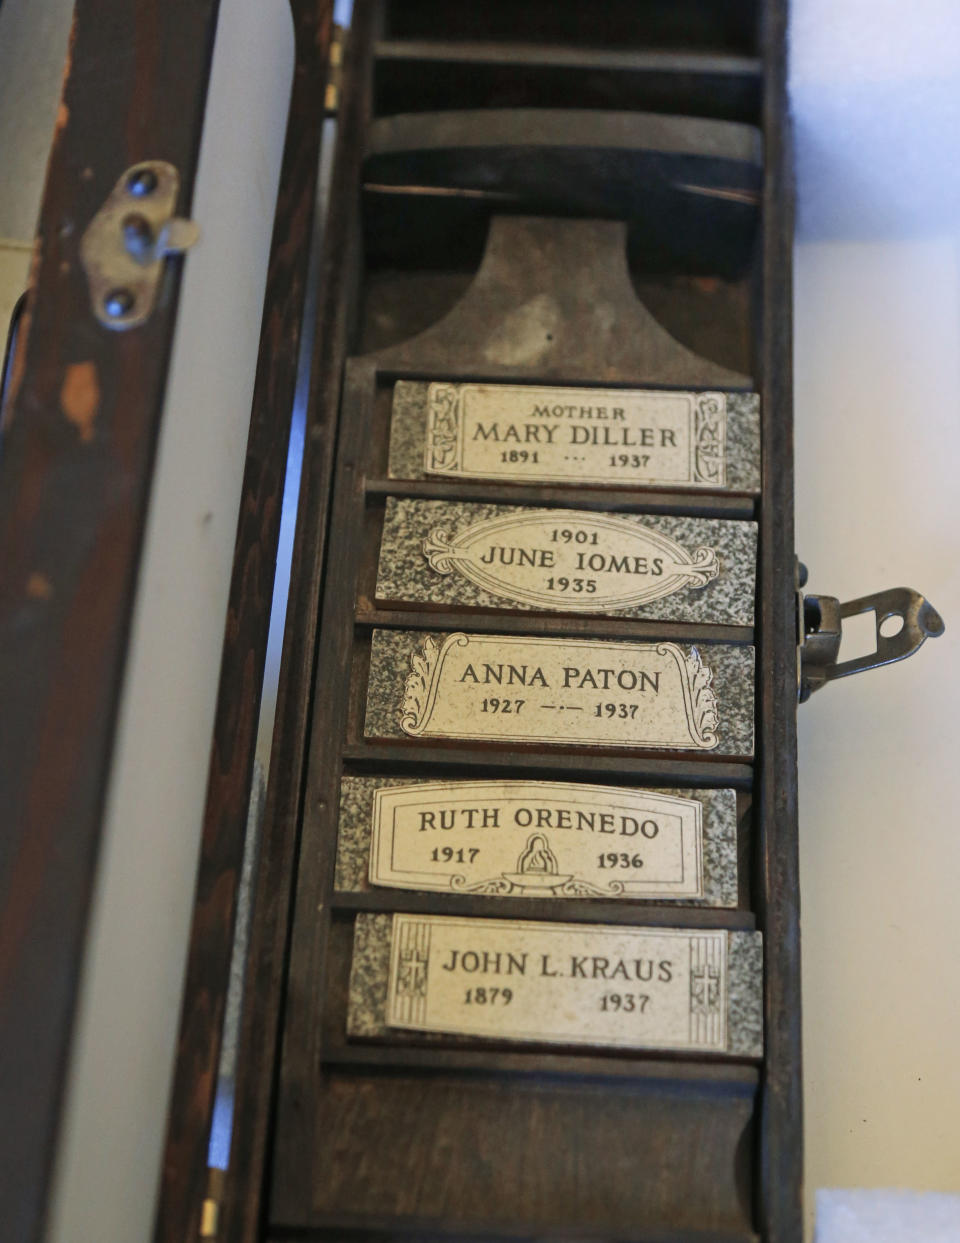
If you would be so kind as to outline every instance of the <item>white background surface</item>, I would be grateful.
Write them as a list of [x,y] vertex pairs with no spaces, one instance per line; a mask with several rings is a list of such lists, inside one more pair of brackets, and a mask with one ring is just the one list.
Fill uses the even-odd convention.
[[[797,127],[799,207],[796,284],[797,547],[811,569],[810,589],[847,598],[889,586],[910,584],[926,592],[946,618],[947,633],[908,663],[826,688],[801,710],[800,766],[807,1184],[811,1214],[815,1187],[891,1186],[960,1191],[957,956],[960,853],[952,788],[960,666],[960,588],[955,567],[960,521],[960,262],[960,5],[952,0],[794,0],[792,88]],[[84,996],[53,1238],[121,1243],[148,1239],[182,964],[212,713],[249,396],[237,393],[223,432],[227,451],[205,470],[196,449],[216,435],[205,403],[162,446],[152,530],[171,487],[185,512],[169,572],[178,575],[177,550],[200,543],[192,578],[168,577],[161,604],[191,609],[160,642],[166,663],[155,663],[150,710],[133,728],[170,735],[185,754],[154,775],[145,815],[123,814],[122,786],[114,790]],[[4,0],[0,16],[0,303],[23,274],[45,159],[55,109],[69,5],[62,0]],[[830,1199],[820,1243],[852,1242],[875,1207]],[[241,46],[225,138],[249,136],[249,90]],[[879,1208],[891,1243],[925,1239],[918,1217],[894,1233],[894,1213],[922,1211],[909,1200]],[[274,101],[282,95],[280,62],[272,62]],[[227,277],[239,249],[222,261],[221,280]],[[957,1203],[937,1202],[938,1221]]]
[[946,619],[947,631],[908,662],[828,686],[800,709],[800,796],[807,1182],[810,1191],[819,1186],[893,1186],[960,1189],[960,1142],[956,1120],[960,1083],[955,1033],[960,1029],[958,971],[960,846],[954,803],[960,587],[956,570],[960,509],[956,476],[960,455],[957,346],[960,318],[957,239],[936,237],[894,242],[802,243],[797,274],[797,545],[811,570],[811,588],[852,598],[886,586],[912,585],[926,592]]
[[[850,599],[888,586],[911,585],[927,594],[946,619],[946,633],[906,663],[829,686],[799,710],[807,1217],[817,1187],[899,1187],[960,1191],[960,1066],[956,1054],[960,1015],[960,906],[955,899],[960,866],[954,787],[960,671],[960,487],[960,159],[960,7],[952,0],[795,0],[791,72],[796,127],[799,200],[795,300],[797,550],[811,570],[810,589]],[[868,1202],[826,1200],[817,1243],[852,1242]],[[884,1201],[885,1239],[919,1243],[929,1237],[916,1200]],[[941,1223],[950,1212],[954,1238],[960,1239],[960,1201],[938,1205]]]

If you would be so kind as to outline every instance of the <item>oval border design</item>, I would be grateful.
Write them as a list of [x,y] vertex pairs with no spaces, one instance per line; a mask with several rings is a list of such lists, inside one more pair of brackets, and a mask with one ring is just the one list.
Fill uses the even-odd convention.
[[[676,540],[626,517],[565,510],[533,510],[528,513],[506,515],[472,524],[451,539],[442,528],[437,528],[423,544],[423,555],[437,573],[448,573],[455,570],[475,585],[498,598],[561,612],[591,612],[606,608],[624,608],[651,603],[675,593],[685,586],[702,587],[719,575],[721,567],[715,549],[696,550],[709,554],[700,565]],[[544,591],[504,583],[499,577],[479,567],[470,550],[471,546],[502,532],[564,519],[568,522],[644,541],[684,570],[623,595],[607,592],[578,597],[557,597]]]

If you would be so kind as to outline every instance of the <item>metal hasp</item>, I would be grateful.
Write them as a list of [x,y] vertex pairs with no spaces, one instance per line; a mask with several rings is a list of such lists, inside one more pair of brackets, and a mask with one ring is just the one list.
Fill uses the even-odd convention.
[[158,160],[141,162],[125,171],[87,229],[81,241],[80,257],[89,283],[93,311],[102,325],[115,330],[125,330],[142,325],[149,317],[155,304],[166,257],[186,250],[196,242],[200,230],[194,222],[173,215],[180,187],[179,173],[173,164]]
[[[945,630],[943,619],[925,597],[910,588],[893,588],[841,604],[834,596],[805,595],[798,589],[798,697],[801,704],[828,681],[905,659],[917,651],[928,637],[939,637]],[[876,628],[876,651],[838,664],[843,619],[874,611]],[[798,588],[804,587],[807,575],[806,567],[798,562]],[[892,618],[901,624],[892,634],[882,633]]]

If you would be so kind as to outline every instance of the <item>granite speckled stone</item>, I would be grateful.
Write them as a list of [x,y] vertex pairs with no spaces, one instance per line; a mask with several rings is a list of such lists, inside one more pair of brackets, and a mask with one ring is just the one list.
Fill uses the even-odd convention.
[[[427,397],[429,382],[417,381],[398,381],[394,388],[390,431],[389,474],[391,478],[412,480],[430,478],[424,468],[424,453],[427,430]],[[760,397],[755,393],[731,391],[727,393],[725,491],[755,494],[760,491]]]
[[[702,807],[704,897],[673,899],[672,904],[713,907],[735,907],[738,899],[736,796],[734,790],[714,789],[665,789],[650,787],[648,792],[698,800]],[[416,786],[430,787],[430,782],[396,778],[344,776],[341,781],[338,838],[335,874],[335,889],[340,892],[368,892],[375,888],[369,881],[371,831],[375,790]],[[496,899],[491,899],[491,914],[496,914]],[[653,901],[668,900],[660,896]]]
[[[438,529],[452,542],[468,528],[491,520],[544,518],[550,523],[574,525],[579,517],[589,522],[596,517],[594,512],[388,498],[380,550],[376,595],[379,602],[550,611],[549,606],[534,604],[510,594],[509,585],[497,594],[465,576],[455,565],[444,573],[435,568],[423,549]],[[687,556],[693,557],[699,548],[715,551],[720,572],[704,584],[685,582],[669,594],[647,602],[620,607],[604,603],[592,607],[589,595],[565,596],[566,600],[576,599],[577,611],[607,615],[704,624],[751,626],[753,622],[756,572],[757,532],[754,523],[687,517],[615,514],[612,518],[676,542]],[[658,583],[656,578],[624,574],[605,576],[606,585],[617,579],[618,590]],[[523,577],[541,579],[567,572],[562,569],[525,570]],[[600,547],[588,546],[587,553],[604,553],[605,531],[599,530]],[[571,550],[561,547],[552,556],[571,558]],[[512,537],[506,532],[497,538],[507,541]]]
[[762,980],[763,960],[763,946],[760,934],[729,932],[728,937],[728,1041],[731,1052],[752,1057],[762,1056],[763,1046]]
[[727,401],[726,453],[727,457],[727,489],[759,494],[761,481],[760,470],[760,399],[757,393],[729,392]]
[[[483,1037],[408,1030],[389,1027],[386,1022],[393,915],[388,913],[361,913],[356,916],[349,986],[347,1034],[350,1039],[388,1039],[400,1043],[414,1042],[484,1043]],[[726,1054],[755,1060],[763,1056],[762,1001],[762,936],[759,932],[727,931],[727,1031]]]
[[[676,644],[687,661],[701,661],[704,669],[709,671],[709,684],[701,687],[700,694],[715,694],[717,718],[715,747],[688,750],[691,755],[708,755],[713,758],[752,756],[754,744],[754,651],[753,647],[724,644],[702,644],[698,647]],[[408,679],[415,669],[414,658],[423,667],[423,653],[442,644],[448,635],[408,630],[374,630],[367,688],[364,733],[367,738],[408,739],[412,734],[401,727]],[[616,740],[605,744],[575,743],[591,748],[604,745],[622,748],[635,745],[640,749],[675,749],[647,742],[631,744],[626,733]],[[571,659],[590,656],[582,640],[563,641]],[[512,641],[521,641],[519,636],[495,637],[506,653]],[[601,651],[612,646],[611,641],[591,640],[588,645]],[[467,636],[477,645],[489,642],[488,636]],[[504,741],[491,733],[491,741]]]
[[385,1021],[389,975],[392,917],[388,914],[358,914],[354,927],[354,936],[349,985],[349,1009],[347,1027],[350,1037],[373,1038],[387,1034]]

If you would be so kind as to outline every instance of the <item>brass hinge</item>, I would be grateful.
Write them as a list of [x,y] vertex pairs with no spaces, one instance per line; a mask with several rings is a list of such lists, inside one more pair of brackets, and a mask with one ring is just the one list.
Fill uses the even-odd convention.
[[[828,681],[905,659],[917,651],[927,638],[940,636],[945,630],[944,620],[924,596],[910,588],[893,588],[841,604],[837,597],[802,594],[807,578],[806,566],[797,562],[798,700],[804,702]],[[876,651],[841,663],[838,659],[842,637],[842,620],[874,611],[876,630]]]
[[155,304],[166,257],[185,251],[196,242],[200,230],[194,222],[173,215],[181,183],[177,167],[162,160],[144,161],[126,170],[90,223],[81,239],[80,258],[88,280],[93,311],[102,325],[118,331],[139,327],[149,318]]
[[344,50],[347,32],[341,25],[335,24],[333,28],[328,59],[328,75],[324,101],[324,108],[326,116],[334,116],[338,110],[342,83]]

